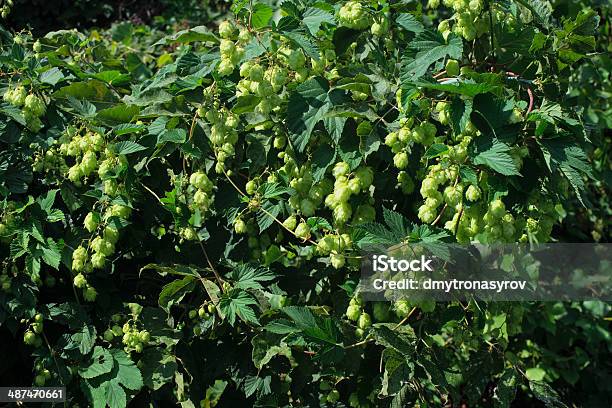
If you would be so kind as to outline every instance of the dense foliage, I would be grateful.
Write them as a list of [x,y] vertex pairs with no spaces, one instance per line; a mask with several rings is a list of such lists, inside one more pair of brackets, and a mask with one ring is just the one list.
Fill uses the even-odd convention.
[[212,28],[201,26],[170,32],[122,22],[105,31],[56,30],[41,37],[0,29],[0,284],[0,342],[4,363],[0,369],[1,385],[65,385],[70,406],[266,406],[495,406],[604,407],[612,403],[610,304],[598,301],[570,302],[364,302],[357,291],[360,248],[375,242],[606,242],[610,241],[611,123],[610,9],[605,2],[522,0],[432,0],[426,5],[416,1],[374,2],[285,1],[280,5],[235,1],[229,18]]

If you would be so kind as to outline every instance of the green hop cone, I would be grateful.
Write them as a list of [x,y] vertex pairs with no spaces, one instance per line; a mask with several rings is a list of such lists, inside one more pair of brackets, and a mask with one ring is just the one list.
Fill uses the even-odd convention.
[[360,305],[350,304],[347,308],[345,315],[349,320],[356,321],[358,320],[361,314],[361,309]]
[[453,77],[458,76],[460,72],[460,68],[459,63],[457,60],[449,59],[446,64],[445,69],[448,76],[452,76]]
[[310,227],[304,222],[300,222],[295,229],[295,235],[303,240],[306,240],[310,238]]
[[100,221],[100,217],[99,213],[89,212],[85,218],[84,222],[84,226],[87,231],[91,233],[92,232],[96,230],[98,226]]
[[369,314],[365,312],[364,312],[359,316],[357,324],[360,329],[364,330],[371,326],[372,324],[371,318]]

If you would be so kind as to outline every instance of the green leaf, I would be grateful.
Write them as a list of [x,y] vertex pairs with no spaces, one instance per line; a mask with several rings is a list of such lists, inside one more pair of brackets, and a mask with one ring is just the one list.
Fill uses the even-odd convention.
[[257,221],[260,232],[262,232],[269,228],[275,222],[274,217],[278,217],[283,207],[281,203],[274,203],[270,201],[266,201],[261,204],[261,208],[257,214]]
[[316,7],[308,7],[302,16],[302,21],[306,26],[311,34],[314,36],[317,34],[322,23],[325,23],[335,25],[334,16],[329,12]]
[[126,394],[124,389],[120,385],[117,379],[112,379],[106,383],[106,388],[105,392],[106,402],[110,408],[125,408],[127,405]]
[[48,214],[51,210],[55,201],[57,195],[58,189],[55,189],[47,191],[47,193],[44,197],[40,197],[36,200],[43,211]]
[[298,152],[302,152],[307,145],[314,127],[324,116],[330,107],[328,95],[329,87],[327,81],[321,77],[316,77],[306,81],[298,86],[294,92],[290,95],[287,108],[287,125],[290,131],[289,136],[294,147]]
[[289,334],[299,332],[300,330],[294,323],[288,320],[284,319],[277,319],[277,320],[270,322],[263,328],[267,331],[277,334]]
[[182,30],[175,33],[171,35],[167,36],[160,40],[153,45],[162,45],[177,42],[184,44],[186,44],[197,41],[204,42],[218,43],[217,37],[205,26],[197,26],[190,29]]
[[71,96],[77,99],[84,99],[90,102],[111,102],[116,101],[116,97],[112,94],[103,82],[95,80],[88,80],[90,81],[79,82],[75,82],[60,89],[52,95],[55,98],[62,99]]
[[141,372],[128,355],[123,350],[117,349],[111,349],[110,352],[114,360],[118,367],[118,370],[116,376],[116,380],[126,388],[133,391],[139,391],[143,386],[143,381]]
[[300,48],[304,51],[307,56],[312,58],[319,61],[320,56],[318,47],[310,38],[303,34],[298,33],[300,32],[284,31],[286,32],[281,33],[292,42],[295,46]]
[[312,175],[315,182],[322,180],[329,166],[333,164],[335,160],[336,155],[336,151],[331,146],[327,144],[323,144],[315,151],[313,155],[312,168]]
[[320,342],[336,345],[337,343],[337,331],[333,320],[329,318],[319,318],[312,314],[309,308],[296,306],[283,307],[282,311],[288,315],[293,321],[297,327],[302,333],[311,338]]
[[93,408],[106,408],[107,406],[106,390],[107,386],[107,382],[103,382],[99,385],[96,381],[97,386],[95,387],[87,381],[82,381],[84,391],[92,403]]
[[390,210],[383,206],[383,217],[386,225],[388,226],[395,236],[400,237],[406,237],[410,233],[412,225],[410,221],[400,213]]
[[139,106],[120,104],[113,107],[102,110],[97,113],[96,118],[106,124],[113,126],[123,123],[130,122],[139,114],[140,110]]
[[371,331],[374,337],[375,342],[385,347],[393,349],[408,359],[416,353],[416,344],[417,338],[411,326],[403,325],[397,328],[395,324],[389,323],[381,323],[373,325]]
[[571,140],[564,138],[557,138],[553,139],[547,139],[539,140],[539,144],[550,171],[558,171],[569,181],[581,203],[585,205],[583,201],[583,194],[586,188],[583,175],[593,178],[592,170],[585,152]]
[[122,141],[114,144],[114,148],[118,155],[127,155],[148,149],[146,147],[139,144],[135,142],[126,140],[127,141]]
[[90,102],[86,100],[80,100],[72,96],[68,96],[67,99],[69,104],[76,112],[78,114],[83,117],[88,118],[92,118],[95,116],[97,109],[95,105]]
[[275,276],[269,268],[248,264],[241,263],[233,267],[231,274],[231,278],[235,281],[235,287],[243,289],[253,289],[264,290],[260,282],[267,282],[275,279]]
[[109,351],[99,346],[95,346],[91,359],[91,363],[83,365],[79,369],[79,375],[83,378],[88,379],[100,376],[104,374],[108,373],[113,369],[114,359]]
[[487,83],[479,83],[469,80],[451,79],[444,83],[433,83],[418,81],[407,83],[418,87],[452,94],[456,94],[470,97],[474,97],[477,95],[491,92],[499,88],[499,86]]
[[485,150],[482,150],[474,156],[472,161],[476,165],[484,165],[496,171],[501,174],[508,176],[517,175],[521,175],[515,163],[509,153],[510,151],[510,147],[504,143],[495,141]]
[[501,377],[498,381],[494,392],[493,399],[497,405],[494,406],[501,408],[509,408],[514,400],[515,399],[516,389],[518,384],[516,370],[512,368],[507,368]]
[[329,222],[329,221],[322,217],[309,217],[307,221],[307,224],[310,228],[311,232],[316,232],[322,230],[332,231],[334,229],[333,228]]
[[448,146],[445,145],[440,143],[436,143],[427,148],[426,153],[425,151],[424,157],[431,159],[439,156],[445,152],[448,151]]
[[185,129],[178,128],[174,129],[167,130],[163,132],[158,136],[157,143],[158,145],[165,142],[178,143],[184,143],[187,137],[187,133]]
[[256,3],[253,7],[251,12],[250,21],[252,25],[255,29],[259,29],[268,26],[268,24],[273,15],[274,12],[271,6],[261,3]]
[[143,384],[153,390],[157,390],[166,384],[171,382],[178,369],[178,366],[175,357],[164,350],[157,348],[146,348],[141,359],[142,365]]
[[566,404],[561,401],[560,397],[556,391],[549,385],[545,383],[541,382],[530,381],[529,386],[534,395],[537,399],[541,401],[549,408],[569,408]]
[[478,176],[475,170],[469,167],[463,166],[459,169],[459,175],[460,173],[461,180],[467,181],[467,182],[476,186],[478,185]]
[[42,254],[42,258],[45,263],[55,269],[59,271],[59,266],[61,259],[61,247],[51,238],[47,238],[46,246],[41,246]]
[[404,385],[399,392],[395,395],[390,404],[390,408],[402,408],[413,405],[414,399],[413,394],[409,385]]
[[241,114],[249,112],[253,112],[258,103],[261,101],[261,97],[256,96],[258,95],[248,94],[250,95],[243,95],[238,97],[236,104],[232,108],[232,112],[237,114]]
[[450,107],[450,112],[451,126],[456,134],[461,134],[465,129],[470,120],[470,116],[472,111],[473,104],[471,100],[465,100],[461,98],[457,97],[452,100]]
[[463,48],[462,40],[458,37],[451,34],[446,41],[438,31],[431,30],[427,30],[420,33],[410,44],[409,52],[402,58],[401,77],[402,83],[413,81],[425,75],[431,65],[437,61],[447,57],[455,59],[461,59]]
[[113,131],[116,136],[121,136],[127,134],[139,132],[144,130],[147,128],[143,125],[139,125],[130,123],[124,123],[119,125],[118,125],[113,128]]
[[[96,330],[94,326],[87,325],[83,325],[81,331],[76,333],[71,336],[71,340],[79,350],[80,353],[84,355],[90,353],[94,346],[96,341]],[[83,310],[62,310],[63,317],[69,317],[71,321],[73,319],[78,320],[79,316],[81,318],[84,316],[80,316]],[[64,307],[69,307],[69,305],[65,303]]]
[[291,360],[292,356],[290,347],[285,344],[281,344],[278,340],[278,336],[274,335],[269,332],[263,332],[254,337],[251,341],[252,347],[252,360],[255,366],[260,369],[271,361],[274,357],[279,355],[284,356]]
[[510,118],[514,107],[514,101],[510,99],[495,98],[492,94],[480,94],[475,97],[473,101],[473,110],[470,117],[473,123],[484,135],[490,139],[495,138],[505,142],[513,142],[518,130],[509,123]]
[[546,27],[550,27],[550,20],[553,11],[552,7],[548,1],[542,0],[520,0],[519,3],[523,5],[529,9],[533,14],[536,20],[541,24]]
[[243,290],[238,289],[232,291],[221,298],[219,303],[219,307],[232,326],[234,325],[237,317],[248,323],[259,324],[258,320],[252,307],[250,306],[258,304],[253,298],[253,297]]
[[17,107],[12,105],[0,103],[0,112],[4,113],[6,115],[11,118],[16,122],[23,126],[27,125],[26,124],[22,111]]
[[527,378],[531,381],[535,381],[538,382],[543,380],[546,374],[546,371],[541,368],[537,367],[533,367],[525,370],[525,374]]
[[129,82],[130,75],[124,74],[119,71],[113,70],[108,71],[103,71],[96,74],[92,76],[94,78],[112,85],[120,86]]
[[186,294],[192,292],[195,287],[195,278],[191,276],[186,276],[182,279],[176,280],[165,285],[160,293],[158,300],[158,305],[168,313],[172,305],[181,301]]
[[323,120],[325,127],[331,137],[333,141],[337,143],[340,139],[345,125],[348,118],[344,117],[330,116],[325,116]]
[[64,78],[64,76],[60,69],[56,67],[54,67],[47,70],[40,74],[39,79],[42,83],[46,83],[54,86]]
[[147,270],[154,270],[158,272],[161,276],[171,275],[184,276],[190,276],[200,280],[201,277],[196,268],[189,266],[177,264],[169,266],[154,264],[148,264],[141,268],[140,272]]
[[424,31],[424,25],[419,21],[412,14],[408,13],[400,13],[396,19],[396,24],[408,31],[415,33],[420,33]]

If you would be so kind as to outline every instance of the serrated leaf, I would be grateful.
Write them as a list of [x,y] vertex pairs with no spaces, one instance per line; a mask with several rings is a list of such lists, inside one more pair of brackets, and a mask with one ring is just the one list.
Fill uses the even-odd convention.
[[298,86],[294,92],[290,94],[287,110],[287,125],[289,129],[289,136],[294,147],[298,152],[302,152],[308,143],[311,134],[314,127],[324,116],[329,109],[328,94],[329,87],[327,81],[321,77],[316,77],[306,81]]
[[263,288],[260,282],[267,282],[275,279],[275,276],[269,268],[243,263],[234,266],[231,273],[231,277],[235,282],[235,287],[243,289],[257,289],[262,290]]
[[484,165],[496,171],[501,174],[508,176],[515,175],[521,175],[515,163],[509,153],[510,151],[510,147],[504,143],[498,142],[493,142],[488,149],[481,151],[473,157],[473,163],[477,165]]
[[345,125],[348,118],[344,117],[330,116],[326,115],[323,119],[323,122],[327,131],[334,142],[338,142],[340,139]]
[[58,271],[61,258],[61,248],[52,238],[47,238],[45,246],[40,246],[42,253],[42,258],[45,263]]
[[221,298],[218,306],[233,327],[237,317],[248,323],[259,324],[259,322],[252,307],[250,306],[258,304],[257,303],[254,298],[245,291],[240,289],[232,291]]
[[148,149],[146,147],[139,144],[135,142],[125,140],[127,141],[122,141],[114,144],[114,148],[118,155],[127,155]]
[[249,112],[253,112],[258,103],[261,101],[261,98],[256,95],[248,94],[250,95],[243,95],[238,97],[236,104],[232,108],[232,112],[237,114],[241,114]]
[[252,360],[255,366],[260,369],[267,364],[276,356],[281,355],[291,359],[291,349],[285,344],[280,344],[278,337],[268,332],[263,332],[254,337],[251,341],[252,347]]
[[79,115],[86,118],[91,118],[95,116],[97,109],[95,105],[88,101],[84,99],[78,99],[70,95],[67,98],[69,104],[76,112]]
[[396,24],[410,32],[416,33],[420,33],[424,31],[424,25],[419,21],[418,21],[416,17],[409,13],[400,13],[396,19]]
[[470,120],[470,116],[472,111],[473,104],[471,100],[465,100],[461,98],[456,97],[451,101],[450,108],[450,114],[451,124],[453,131],[457,134],[461,134],[465,129]]
[[125,408],[127,405],[126,394],[124,389],[120,385],[117,379],[112,379],[106,383],[106,387],[105,392],[106,402],[110,408]]
[[175,357],[167,352],[157,348],[147,348],[144,352],[141,360],[142,366],[143,383],[149,388],[153,390],[157,390],[171,381],[177,371],[178,367]]
[[329,318],[318,318],[306,307],[293,306],[283,307],[282,311],[288,315],[302,332],[304,334],[315,340],[326,343],[336,345],[337,343],[337,332],[333,320]]
[[40,74],[39,79],[42,83],[46,83],[54,86],[63,79],[64,79],[64,75],[58,67],[54,67],[45,71]]
[[267,324],[264,328],[267,331],[277,334],[288,334],[293,333],[301,331],[294,323],[286,319],[277,319]]
[[252,25],[255,29],[259,29],[267,26],[274,13],[273,9],[269,5],[261,3],[256,3],[253,7],[251,12],[250,21]]
[[157,143],[158,145],[165,142],[178,143],[184,143],[187,137],[187,133],[185,129],[177,128],[173,129],[167,130],[158,135]]
[[327,144],[323,144],[315,151],[313,155],[312,168],[312,175],[315,182],[322,180],[329,166],[333,164],[335,160],[336,156],[336,151],[331,146]]
[[118,136],[142,131],[147,128],[143,125],[139,125],[130,123],[126,123],[115,126],[113,129],[114,135]]
[[298,32],[290,31],[286,31],[281,34],[287,38],[297,47],[301,48],[305,53],[309,57],[314,59],[318,61],[320,57],[319,50],[317,46],[310,38],[305,35]]
[[270,201],[266,201],[261,205],[261,209],[257,212],[257,221],[259,228],[260,232],[262,232],[269,228],[275,221],[274,217],[278,217],[282,209],[282,204],[278,203],[273,203]]
[[329,222],[329,221],[324,218],[320,217],[309,217],[307,221],[307,224],[310,228],[311,232],[316,232],[322,230],[332,231],[334,229],[333,228]]
[[182,279],[176,280],[167,284],[163,287],[158,299],[158,303],[160,307],[169,313],[170,307],[174,304],[180,302],[186,294],[192,292],[196,285],[194,284],[195,278],[191,276],[186,276]]
[[96,114],[96,118],[106,124],[113,126],[123,123],[131,122],[140,112],[140,107],[133,105],[119,104],[113,107],[101,110]]
[[302,17],[302,21],[304,25],[308,28],[309,31],[314,37],[317,33],[322,23],[326,23],[330,24],[335,25],[335,21],[333,15],[327,11],[321,9],[316,7],[307,8]]
[[79,374],[82,378],[89,379],[100,376],[104,374],[108,373],[113,369],[114,359],[109,351],[99,346],[96,346],[93,353],[91,358],[91,362],[87,365],[83,366],[79,369]]
[[459,173],[462,181],[467,181],[467,182],[476,186],[478,185],[478,177],[476,171],[475,171],[471,168],[465,166],[461,166],[459,170]]
[[461,95],[469,97],[474,97],[477,95],[491,92],[499,88],[498,86],[487,83],[478,83],[468,80],[451,79],[444,83],[432,83],[419,81],[413,82],[408,82],[408,83],[420,88],[435,90],[442,92]]
[[448,151],[448,146],[445,145],[440,143],[436,143],[428,147],[424,154],[424,157],[431,159],[439,156],[444,153]]
[[412,226],[409,220],[401,214],[383,207],[383,216],[385,223],[396,237],[404,237],[408,235]]
[[426,30],[419,34],[410,44],[410,52],[406,54],[402,60],[401,75],[402,82],[411,82],[425,75],[431,65],[437,61],[447,57],[455,59],[461,59],[463,48],[462,40],[458,37],[451,34],[446,42],[439,32],[431,30]]
[[[96,330],[94,326],[87,325],[83,325],[81,331],[72,335],[71,338],[74,343],[78,348],[80,353],[84,355],[88,354],[92,349],[94,347],[96,339]],[[65,314],[71,319],[75,319],[72,315],[74,312],[79,318],[83,310],[74,311],[69,309]],[[62,306],[68,307],[69,303]]]
[[537,399],[541,401],[549,408],[569,408],[566,404],[561,401],[560,397],[556,391],[549,385],[545,383],[541,382],[530,381],[529,386],[534,395]]
[[416,342],[417,338],[411,326],[403,325],[399,327],[394,327],[397,325],[390,323],[381,323],[373,325],[371,331],[377,344],[393,349],[408,359],[416,352]]
[[118,365],[118,370],[116,376],[116,380],[127,389],[134,391],[140,390],[143,386],[143,382],[142,375],[139,369],[125,352],[119,349],[111,349],[109,353],[113,356],[114,362]]

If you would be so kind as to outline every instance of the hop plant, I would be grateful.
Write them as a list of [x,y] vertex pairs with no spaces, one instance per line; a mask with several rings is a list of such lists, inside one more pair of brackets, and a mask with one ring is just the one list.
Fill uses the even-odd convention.
[[347,1],[340,9],[338,13],[338,18],[341,24],[349,28],[361,30],[370,26],[371,18],[366,8],[358,1]]

